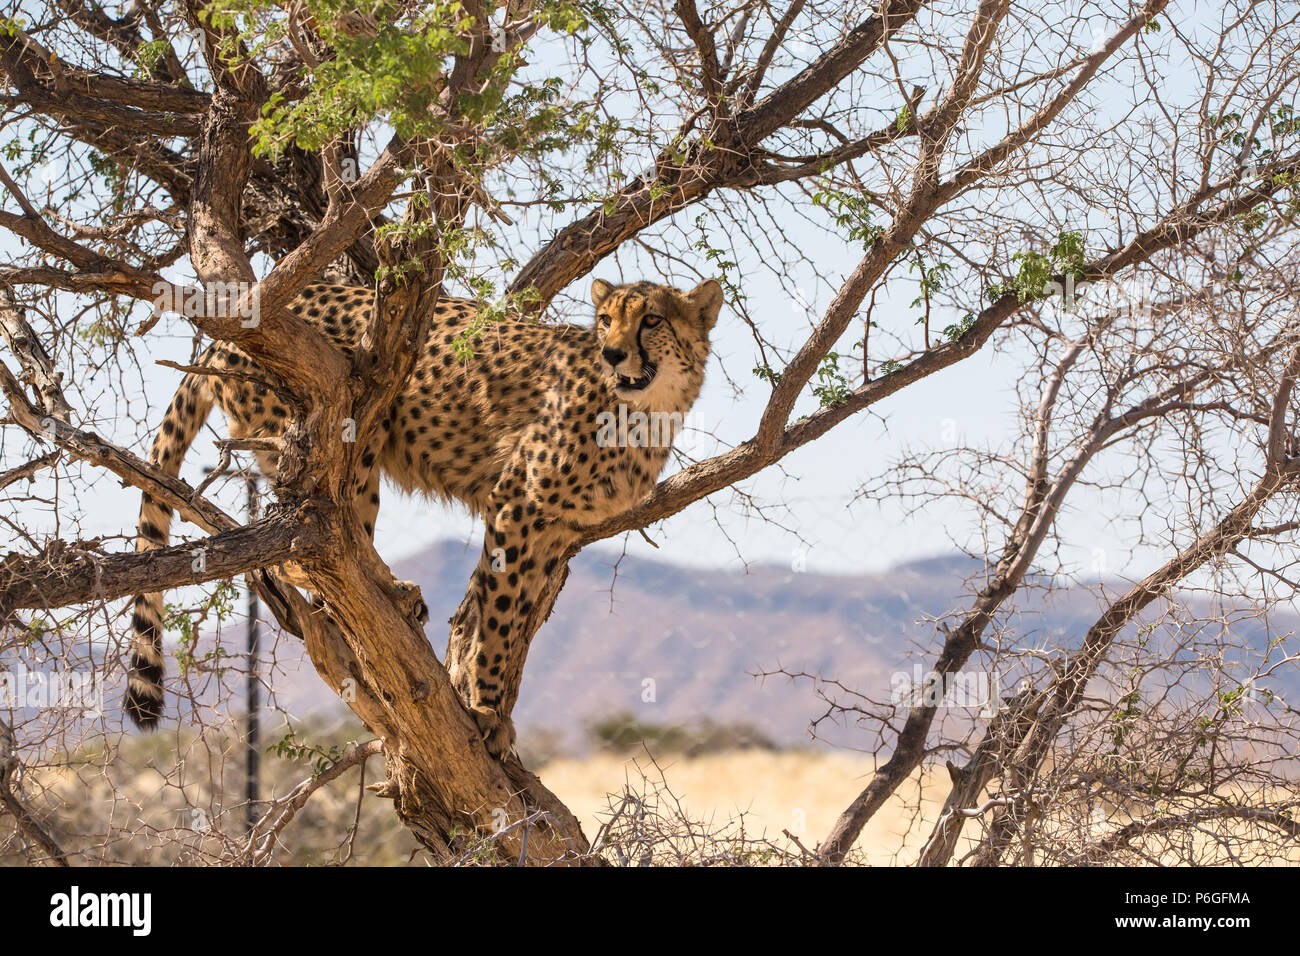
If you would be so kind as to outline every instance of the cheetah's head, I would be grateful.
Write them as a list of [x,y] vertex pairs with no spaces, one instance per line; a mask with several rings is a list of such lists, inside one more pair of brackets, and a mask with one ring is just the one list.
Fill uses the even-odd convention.
[[709,334],[717,320],[723,299],[722,287],[716,280],[707,280],[689,292],[645,281],[617,286],[597,278],[590,293],[597,312],[595,329],[600,350],[600,367],[610,378],[614,393],[621,400],[641,408],[686,411],[697,397],[709,351]]

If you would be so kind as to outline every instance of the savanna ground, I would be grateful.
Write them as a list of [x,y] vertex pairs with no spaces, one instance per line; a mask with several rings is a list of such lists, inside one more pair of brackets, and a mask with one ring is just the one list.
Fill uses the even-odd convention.
[[[871,757],[809,749],[777,750],[762,746],[693,747],[682,743],[603,741],[596,732],[587,753],[550,757],[537,770],[579,817],[586,833],[597,834],[628,793],[640,798],[647,810],[696,832],[761,841],[799,852],[795,839],[811,848],[818,834],[826,833],[876,765]],[[210,776],[224,780],[225,794],[214,797],[199,781],[211,775],[205,754],[202,774],[163,773],[173,762],[167,748],[187,745],[186,735],[125,738],[113,759],[100,748],[86,751],[78,769],[38,773],[44,803],[63,846],[83,848],[88,863],[109,850],[102,839],[109,820],[129,831],[146,820],[155,838],[138,842],[137,863],[163,862],[155,855],[168,843],[167,862],[200,864],[208,853],[218,853],[242,833],[244,780],[241,749],[232,745],[226,765]],[[382,799],[362,790],[355,770],[317,790],[292,824],[291,852],[279,850],[275,862],[302,865],[356,864],[389,865],[425,861],[425,856]],[[901,853],[914,852],[923,828],[916,816],[918,799],[923,821],[937,819],[945,791],[927,772],[920,787],[902,788],[887,810],[874,819],[859,844],[863,863],[894,863],[900,836],[914,831]],[[303,733],[263,759],[265,789],[280,798],[313,773],[320,759],[337,754],[363,732],[347,725],[329,734],[309,736],[329,743],[307,743]],[[11,832],[6,834],[0,864],[22,865],[24,860]],[[84,785],[95,795],[74,813],[72,799]],[[377,761],[370,763],[367,784],[379,778]],[[113,853],[126,851],[125,833]],[[348,833],[350,838],[340,847],[337,835]],[[120,784],[116,798],[110,780]]]
[[[582,752],[547,752],[548,733],[532,734],[534,766],[576,815],[604,858],[612,864],[811,865],[819,834],[825,834],[878,766],[872,756],[816,747],[778,749],[748,726],[704,723],[687,726],[644,725],[625,713],[589,723]],[[201,865],[237,849],[243,842],[244,747],[233,733],[221,749],[184,731],[123,738],[113,751],[89,746],[60,769],[36,769],[26,781],[46,822],[73,862]],[[377,761],[369,761],[364,778],[354,769],[318,787],[285,827],[265,862],[282,865],[426,865],[430,858],[379,797],[362,789],[380,778]],[[940,814],[949,783],[941,765],[913,775],[869,822],[847,863],[872,866],[913,865]],[[329,728],[304,724],[276,739],[263,759],[264,811],[289,802],[294,789],[343,756],[366,733],[352,721]],[[25,865],[21,844],[9,824],[0,836],[0,866]],[[1109,830],[1125,823],[1123,808],[1107,807],[1092,825]],[[1250,862],[1300,864],[1300,850]],[[964,840],[957,856],[975,847],[974,840]],[[212,793],[212,780],[221,780],[221,793]],[[1208,829],[1193,839],[1214,840]],[[460,863],[482,862],[470,853]]]

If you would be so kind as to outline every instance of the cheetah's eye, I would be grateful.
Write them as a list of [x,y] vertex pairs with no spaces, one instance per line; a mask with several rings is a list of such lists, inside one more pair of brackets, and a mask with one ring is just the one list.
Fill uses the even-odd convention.
[[608,329],[611,323],[611,317],[608,315],[600,315],[597,320],[599,325],[602,329]]
[[644,316],[642,322],[643,326],[647,328],[653,328],[659,325],[663,320],[661,316],[650,314]]

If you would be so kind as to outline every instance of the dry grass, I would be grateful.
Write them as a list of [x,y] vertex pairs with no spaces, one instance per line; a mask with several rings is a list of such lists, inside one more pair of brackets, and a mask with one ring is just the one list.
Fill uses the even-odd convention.
[[[844,753],[746,748],[697,755],[597,752],[585,758],[556,758],[538,768],[541,779],[578,815],[589,838],[596,839],[615,805],[623,809],[617,831],[606,835],[600,851],[609,862],[628,864],[791,865],[813,862],[803,851],[815,848],[866,782],[874,766],[872,758]],[[242,840],[242,749],[234,739],[212,732],[204,739],[129,738],[114,753],[85,752],[76,766],[35,770],[25,781],[28,798],[58,842],[81,864],[106,863],[201,864],[228,861]],[[384,800],[362,794],[355,770],[319,790],[285,832],[272,862],[283,865],[359,864],[388,865],[429,862]],[[939,768],[912,778],[869,823],[857,844],[852,863],[912,865],[939,814],[949,786],[946,770]],[[1188,859],[1218,860],[1214,842],[1228,835],[1238,863],[1300,863],[1300,840],[1273,837],[1250,844],[1246,825],[1231,823],[1199,829],[1167,847],[1155,840],[1140,861],[1176,865]],[[303,760],[268,757],[264,764],[267,795],[282,796],[312,772]],[[0,865],[22,865],[25,855],[8,819],[0,822]],[[1130,820],[1118,809],[1102,824],[1110,832]],[[980,829],[972,823],[957,855],[960,859]],[[212,828],[196,832],[192,819],[202,809]],[[380,762],[372,759],[368,781],[380,775]],[[1264,802],[1278,802],[1288,794],[1268,793]],[[1067,814],[1061,836],[1068,841],[1071,822]],[[640,797],[629,804],[625,790]]]
[[[672,794],[680,803],[680,815],[720,831],[741,821],[746,839],[767,840],[783,849],[798,850],[790,835],[809,850],[826,837],[839,813],[857,796],[875,765],[871,758],[840,753],[749,749],[689,757],[674,755],[653,759],[645,753],[623,756],[604,752],[580,759],[556,759],[539,770],[543,781],[578,815],[588,836],[596,833],[609,814],[611,796],[627,788],[644,793],[647,782]],[[870,820],[856,846],[853,862],[879,866],[913,865],[938,816],[950,786],[946,770],[938,768],[914,777]],[[1228,864],[1300,865],[1300,842],[1240,822],[1231,822],[1204,826],[1164,841],[1161,837],[1148,841],[1140,863],[1181,866],[1189,858]],[[972,848],[980,828],[968,824],[954,859],[959,859]],[[1108,832],[1130,822],[1121,811],[1102,822]],[[1269,791],[1268,802],[1279,801],[1292,794]],[[1215,851],[1218,845],[1235,847],[1230,855]]]
[[[594,834],[609,813],[609,794],[639,783],[642,773],[657,780],[661,771],[669,790],[680,799],[686,816],[719,826],[743,814],[746,834],[793,847],[782,831],[788,831],[810,850],[827,835],[837,816],[857,795],[875,764],[871,758],[837,753],[748,749],[690,757],[672,755],[652,760],[645,753],[629,756],[602,753],[579,759],[558,759],[539,769],[540,777],[579,817],[587,834]],[[870,865],[908,864],[913,861],[946,796],[947,774],[940,769],[938,778],[928,773],[919,788],[915,780],[904,787],[868,825],[858,845]]]

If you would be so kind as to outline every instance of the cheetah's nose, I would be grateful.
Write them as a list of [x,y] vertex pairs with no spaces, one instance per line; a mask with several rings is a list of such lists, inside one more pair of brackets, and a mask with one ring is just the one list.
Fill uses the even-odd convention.
[[603,348],[602,353],[605,360],[613,367],[617,367],[627,356],[626,351],[614,348]]

